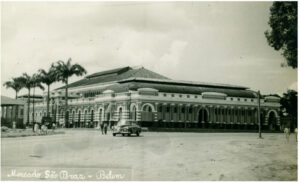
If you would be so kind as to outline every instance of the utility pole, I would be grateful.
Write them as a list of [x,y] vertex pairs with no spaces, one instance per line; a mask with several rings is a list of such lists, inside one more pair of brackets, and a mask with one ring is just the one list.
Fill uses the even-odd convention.
[[261,139],[262,138],[261,131],[261,121],[260,117],[261,119],[260,110],[260,92],[259,89],[257,95],[258,93],[258,119],[259,133],[259,138]]

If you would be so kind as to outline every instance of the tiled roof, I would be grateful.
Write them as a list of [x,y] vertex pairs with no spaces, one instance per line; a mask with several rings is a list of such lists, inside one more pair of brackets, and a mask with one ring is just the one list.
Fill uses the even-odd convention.
[[132,81],[130,82],[122,83],[118,83],[102,88],[100,92],[102,92],[106,90],[112,90],[117,93],[122,92],[126,92],[130,90],[137,91],[137,89],[142,88],[152,88],[158,90],[159,92],[174,93],[196,94],[199,95],[203,93],[204,92],[214,92],[227,94],[227,96],[232,97],[256,98],[256,93],[250,90],[243,89],[225,88],[221,88],[205,86],[194,86],[170,84],[158,83],[153,83],[142,82]]
[[[148,78],[157,79],[170,79],[166,77],[146,69],[142,67],[138,68],[124,67],[125,68],[121,68],[102,72],[95,73],[88,76],[83,79],[80,80],[73,83],[69,84],[69,88],[91,85],[99,83],[114,82],[134,77]],[[66,88],[64,86],[62,87],[55,89],[57,90]]]
[[[186,81],[172,80],[166,77],[146,69],[142,67],[138,68],[124,67],[107,71],[99,72],[90,75],[79,81],[69,84],[69,88],[105,83],[110,82],[116,82],[108,86],[96,90],[102,92],[106,90],[112,90],[115,92],[126,92],[130,90],[136,91],[140,88],[152,88],[158,90],[159,92],[174,93],[198,94],[202,94],[204,92],[212,92],[223,93],[230,97],[238,97],[255,98],[257,94],[246,87],[233,85],[223,84],[196,82]],[[62,87],[55,90],[65,88]]]
[[91,78],[101,76],[113,74],[120,74],[127,71],[131,69],[130,67],[123,67],[121,68],[120,68],[109,70],[104,71],[91,74],[91,75],[86,76],[86,78]]
[[220,88],[237,89],[248,89],[248,87],[234,85],[215,83],[209,83],[201,82],[187,81],[177,80],[173,80],[167,79],[169,80],[164,79],[160,79],[142,78],[129,78],[117,82],[122,83],[124,83],[132,81],[142,82],[153,83],[170,84],[185,86],[196,86],[209,87]]
[[17,100],[9,97],[3,96],[1,96],[1,105],[23,105],[26,103],[22,101],[21,100]]

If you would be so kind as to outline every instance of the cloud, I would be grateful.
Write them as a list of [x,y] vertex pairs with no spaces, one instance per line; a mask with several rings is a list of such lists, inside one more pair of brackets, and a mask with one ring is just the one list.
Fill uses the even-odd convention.
[[[85,67],[89,74],[103,70],[124,66],[142,65],[151,70],[175,79],[220,83],[237,84],[259,89],[266,93],[282,93],[293,83],[297,82],[297,70],[281,68],[280,63],[285,62],[281,54],[273,50],[267,43],[263,33],[268,28],[269,8],[272,2],[66,2],[2,2],[2,30],[1,71],[2,83],[12,77],[20,75],[24,72],[32,74],[40,68],[47,69],[51,63],[60,60],[66,60],[71,56],[74,63],[78,63]],[[2,88],[4,94],[11,95],[8,91]],[[80,79],[75,76],[72,81]],[[52,88],[62,84],[56,83]]]
[[288,88],[288,89],[298,91],[298,82],[295,82],[291,84]]

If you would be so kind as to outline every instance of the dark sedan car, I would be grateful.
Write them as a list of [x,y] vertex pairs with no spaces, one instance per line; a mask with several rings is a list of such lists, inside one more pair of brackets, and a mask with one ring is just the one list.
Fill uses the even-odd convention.
[[113,127],[113,133],[112,133],[114,137],[117,134],[122,134],[123,136],[127,135],[130,136],[132,134],[137,134],[135,135],[139,136],[141,132],[141,127],[137,125],[135,121],[125,120],[120,120],[117,124],[117,125]]

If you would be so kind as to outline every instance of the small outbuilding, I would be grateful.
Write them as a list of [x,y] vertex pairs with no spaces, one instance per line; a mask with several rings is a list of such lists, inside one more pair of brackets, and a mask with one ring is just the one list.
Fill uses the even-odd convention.
[[25,127],[24,122],[24,108],[25,102],[21,100],[15,99],[9,97],[3,96],[1,96],[1,126],[6,126],[11,128],[15,125],[16,128],[23,128]]

